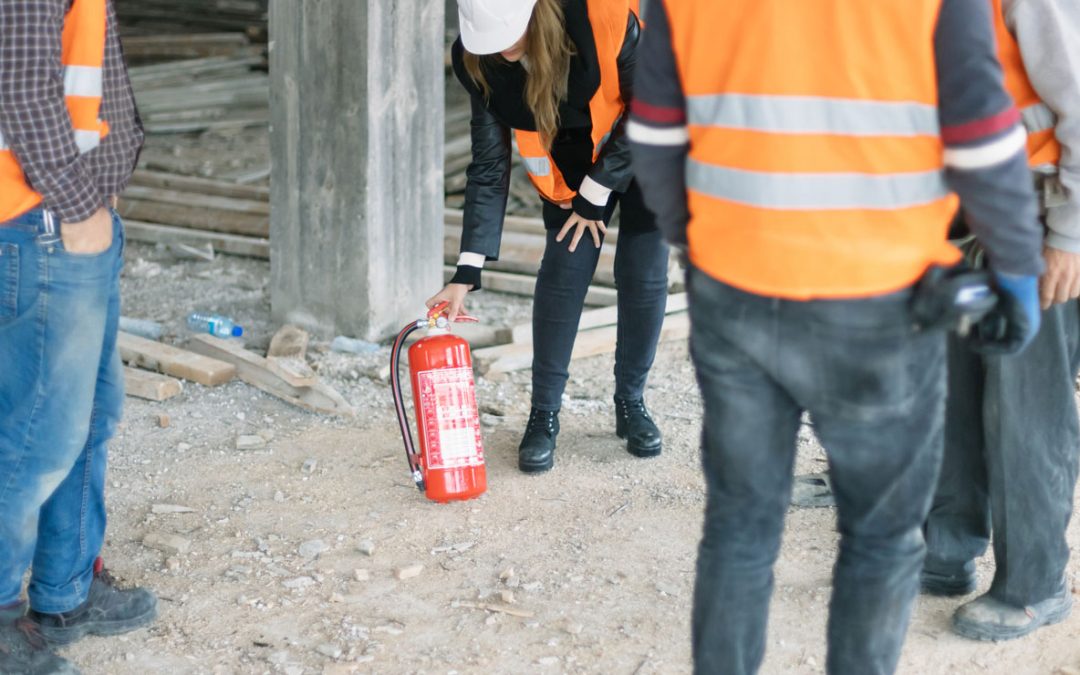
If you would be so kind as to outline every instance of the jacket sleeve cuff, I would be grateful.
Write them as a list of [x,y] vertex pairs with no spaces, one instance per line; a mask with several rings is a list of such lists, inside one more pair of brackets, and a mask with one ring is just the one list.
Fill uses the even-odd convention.
[[459,264],[454,275],[448,283],[453,283],[470,285],[472,291],[481,290],[481,268],[468,265]]
[[72,171],[73,175],[66,177],[60,181],[58,195],[54,197],[47,196],[44,206],[50,210],[59,218],[62,223],[76,223],[86,220],[106,204],[95,183],[79,171]]
[[1046,245],[1050,247],[1072,253],[1080,253],[1080,208],[1076,207],[1072,203],[1058,207],[1053,207],[1047,210],[1046,219],[1048,231],[1045,241]]

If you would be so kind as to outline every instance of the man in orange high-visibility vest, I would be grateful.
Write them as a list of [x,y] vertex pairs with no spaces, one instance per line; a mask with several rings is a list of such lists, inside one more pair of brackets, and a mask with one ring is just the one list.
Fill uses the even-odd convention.
[[[52,652],[49,646],[68,644],[88,634],[113,635],[149,624],[156,615],[156,597],[146,589],[119,589],[101,564],[106,512],[104,500],[107,445],[120,418],[123,401],[123,371],[116,345],[119,314],[119,283],[123,244],[122,223],[109,206],[131,176],[143,138],[122,54],[112,0],[3,0],[0,4],[0,392],[0,673],[71,673],[75,668]],[[30,568],[29,607],[20,594],[26,569]]]
[[[628,128],[639,182],[665,236],[687,252],[691,348],[704,403],[703,463],[707,493],[704,530],[698,556],[692,639],[695,673],[745,675],[757,672],[764,656],[768,605],[790,492],[800,418],[807,411],[830,462],[840,539],[829,613],[827,671],[834,675],[894,673],[901,652],[925,552],[923,530],[942,456],[945,394],[945,321],[924,310],[927,298],[944,297],[935,268],[957,264],[962,254],[946,240],[959,198],[987,256],[1000,301],[992,322],[980,322],[976,334],[982,348],[1016,352],[1033,338],[1039,322],[1037,279],[1043,268],[1036,204],[1026,165],[1020,115],[1001,82],[987,0],[819,0],[650,0],[645,17]],[[948,294],[964,305],[978,293]]]
[[1040,331],[1025,353],[1011,357],[983,357],[956,340],[949,343],[949,396],[946,414],[945,460],[926,528],[928,554],[921,579],[924,592],[938,595],[963,596],[976,589],[975,561],[993,540],[995,570],[988,592],[958,608],[953,623],[956,632],[975,639],[1002,640],[1021,637],[1044,625],[1066,619],[1073,603],[1066,572],[1070,548],[1066,537],[1080,461],[1080,425],[1075,398],[1075,384],[1080,363],[1080,166],[1080,6],[1066,0],[989,0],[996,28],[998,53],[1004,70],[1006,87],[1016,102],[1028,133],[1028,162],[1035,177],[1044,217],[1046,271],[1041,280],[1042,317]]

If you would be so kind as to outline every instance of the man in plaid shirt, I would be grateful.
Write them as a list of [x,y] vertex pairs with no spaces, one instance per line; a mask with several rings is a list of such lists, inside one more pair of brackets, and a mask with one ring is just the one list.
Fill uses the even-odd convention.
[[[1,0],[0,5],[0,365],[0,586],[0,673],[73,673],[75,667],[52,653],[49,646],[67,644],[89,634],[113,635],[149,624],[156,617],[156,597],[145,589],[118,590],[100,563],[105,527],[104,493],[107,444],[120,417],[123,400],[123,372],[116,345],[124,228],[110,206],[129,180],[144,138],[120,46],[112,0]],[[20,597],[26,569],[31,569],[28,606]]]

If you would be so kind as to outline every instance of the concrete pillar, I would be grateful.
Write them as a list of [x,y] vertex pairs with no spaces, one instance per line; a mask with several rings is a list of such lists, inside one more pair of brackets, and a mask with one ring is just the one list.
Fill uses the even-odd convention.
[[271,150],[271,300],[274,319],[299,324],[321,332],[346,334],[366,339],[384,338],[421,313],[423,300],[441,288],[443,239],[444,3],[425,0],[270,0]]

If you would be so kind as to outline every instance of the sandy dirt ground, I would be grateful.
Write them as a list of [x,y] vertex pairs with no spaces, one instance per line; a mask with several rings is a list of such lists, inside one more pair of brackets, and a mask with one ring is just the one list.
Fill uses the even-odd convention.
[[[528,372],[478,386],[484,421],[490,490],[478,500],[448,505],[430,504],[411,486],[396,429],[388,386],[377,377],[389,350],[359,357],[325,352],[326,335],[314,337],[313,365],[361,411],[354,420],[326,419],[297,410],[240,382],[213,389],[187,383],[183,395],[161,404],[128,399],[125,420],[111,451],[107,564],[126,582],[146,585],[160,593],[161,618],[152,628],[118,638],[91,638],[63,652],[91,675],[274,673],[548,673],[649,674],[690,672],[689,623],[695,555],[702,520],[703,484],[698,464],[700,405],[685,343],[663,345],[646,396],[666,436],[665,453],[653,461],[632,458],[613,435],[611,356],[575,362],[563,410],[556,469],[543,476],[524,476],[516,470],[516,444],[528,413]],[[164,250],[132,244],[124,277],[125,315],[166,322],[169,341],[183,343],[182,318],[193,309],[222,311],[249,327],[251,347],[264,349],[270,334],[266,262],[223,257],[212,263],[177,262]],[[791,510],[779,565],[763,674],[823,673],[825,620],[836,539],[832,509]],[[955,673],[1080,674],[1080,616],[1014,643],[986,644],[964,640],[948,631],[955,600],[919,598],[900,669],[904,675],[950,675]],[[471,308],[488,322],[505,327],[528,319],[528,301],[480,292]],[[822,454],[805,428],[798,471],[821,470]],[[264,449],[237,450],[236,437],[256,433],[268,439]],[[146,535],[171,535],[178,550],[167,552],[143,544]],[[989,581],[993,561],[984,560],[979,572],[983,588]],[[1080,527],[1069,531],[1075,561],[1080,544]],[[1075,585],[1080,569],[1074,560],[1068,572]]]

